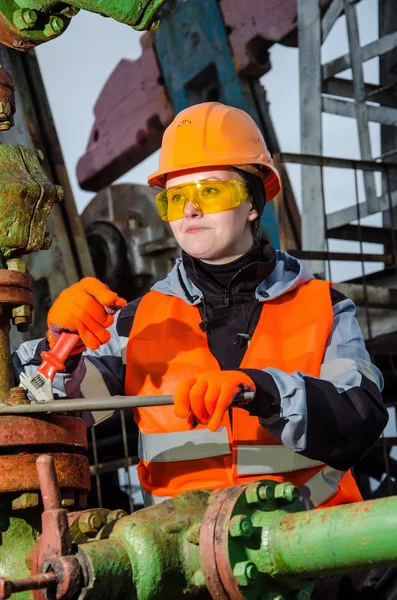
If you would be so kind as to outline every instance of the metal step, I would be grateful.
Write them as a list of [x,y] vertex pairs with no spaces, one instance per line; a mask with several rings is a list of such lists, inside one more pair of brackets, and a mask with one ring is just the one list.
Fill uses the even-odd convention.
[[[327,231],[327,239],[338,239],[352,241],[362,241],[368,243],[376,243],[386,245],[393,244],[392,235],[392,230],[387,228],[368,226],[361,226],[350,224],[346,224]],[[397,243],[397,231],[394,229],[394,236]]]
[[368,298],[368,306],[371,308],[386,309],[397,309],[397,288],[385,288],[377,286],[367,285],[365,290],[364,285],[352,283],[336,283],[332,286],[347,297],[353,300],[357,306],[365,306],[366,302],[366,294]]

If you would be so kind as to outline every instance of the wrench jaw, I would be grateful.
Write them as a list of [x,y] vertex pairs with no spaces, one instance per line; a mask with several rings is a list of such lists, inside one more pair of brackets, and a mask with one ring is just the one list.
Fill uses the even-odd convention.
[[35,373],[31,375],[28,375],[22,372],[20,375],[20,387],[22,387],[30,393],[33,397],[35,402],[46,402],[54,400],[54,396],[52,386],[52,382],[41,374],[39,373]]

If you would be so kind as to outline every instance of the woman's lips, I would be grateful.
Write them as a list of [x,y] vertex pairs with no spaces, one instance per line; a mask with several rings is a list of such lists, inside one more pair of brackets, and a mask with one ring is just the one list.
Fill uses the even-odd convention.
[[186,229],[186,233],[190,233],[195,234],[193,233],[198,233],[207,229],[209,228],[198,226],[191,226]]

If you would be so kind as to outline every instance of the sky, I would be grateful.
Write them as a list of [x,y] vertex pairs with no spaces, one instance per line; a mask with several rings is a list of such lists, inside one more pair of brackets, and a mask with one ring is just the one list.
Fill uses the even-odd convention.
[[[95,194],[79,189],[75,171],[77,161],[84,152],[94,120],[93,107],[106,81],[121,58],[135,59],[141,54],[140,33],[127,26],[91,13],[80,11],[64,34],[49,43],[39,46],[36,51],[78,209],[80,213]],[[287,152],[300,152],[298,50],[276,44],[270,50],[272,68],[260,81],[266,89],[271,113],[282,151]],[[351,119],[332,115],[323,115],[323,151],[325,155],[359,159],[359,147],[355,122]],[[347,170],[326,169],[324,175],[327,212],[332,212],[354,203],[354,184],[353,173]],[[362,0],[357,6],[361,46],[377,39],[377,0]],[[343,17],[338,20],[323,46],[322,63],[348,52],[346,25]],[[117,181],[136,183],[146,183],[147,175],[157,169],[158,152],[156,152]],[[301,204],[300,165],[289,165],[289,171],[298,204]],[[364,64],[365,80],[370,83],[378,83],[378,69],[377,58]],[[379,128],[378,124],[370,124],[373,158],[380,155]],[[346,278],[348,267],[350,276],[361,274],[359,265],[344,265],[342,274],[339,264],[337,280]],[[331,241],[331,250],[357,251],[356,243]],[[368,218],[365,222],[380,224],[380,215]],[[382,247],[367,246],[367,251],[382,252]],[[350,70],[341,75],[347,78],[351,77]],[[363,201],[362,184],[359,190]]]

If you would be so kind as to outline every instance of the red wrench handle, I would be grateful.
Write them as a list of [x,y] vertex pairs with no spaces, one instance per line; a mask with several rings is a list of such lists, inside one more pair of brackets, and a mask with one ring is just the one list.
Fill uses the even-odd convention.
[[37,372],[42,374],[45,377],[51,381],[53,381],[56,373],[65,369],[65,362],[69,355],[81,338],[77,334],[62,332],[57,341],[52,349],[41,353],[41,357],[43,360],[42,364],[38,367]]

